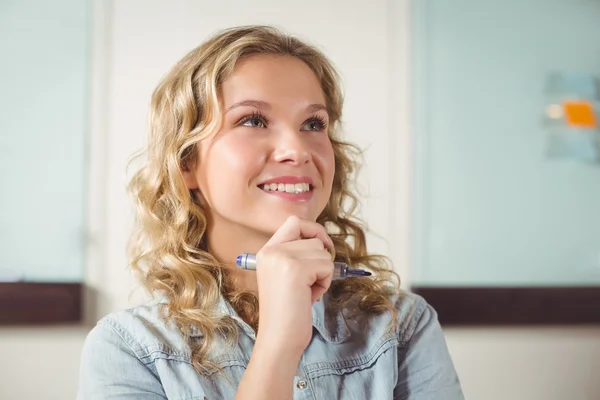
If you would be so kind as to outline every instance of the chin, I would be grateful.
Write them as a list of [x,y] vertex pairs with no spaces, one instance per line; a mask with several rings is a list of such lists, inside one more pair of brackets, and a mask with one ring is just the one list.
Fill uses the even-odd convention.
[[313,215],[313,213],[293,212],[274,212],[269,214],[267,218],[258,223],[261,229],[260,230],[271,235],[275,233],[284,223],[288,218],[292,216],[296,216],[302,219],[315,222],[318,217]]

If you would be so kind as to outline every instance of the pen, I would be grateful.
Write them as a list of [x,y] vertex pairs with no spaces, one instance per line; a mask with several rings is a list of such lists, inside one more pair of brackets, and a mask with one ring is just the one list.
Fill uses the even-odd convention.
[[[338,280],[343,279],[349,277],[363,277],[372,276],[371,272],[366,271],[361,269],[351,268],[347,264],[340,262],[334,262],[334,275],[333,279]],[[256,255],[248,253],[243,253],[237,257],[236,262],[237,266],[242,269],[251,270],[256,270]]]

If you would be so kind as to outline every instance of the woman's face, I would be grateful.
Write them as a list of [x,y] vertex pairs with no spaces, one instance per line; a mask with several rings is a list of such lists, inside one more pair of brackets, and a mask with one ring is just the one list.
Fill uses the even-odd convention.
[[332,145],[327,133],[328,115],[325,106],[325,98],[317,78],[309,67],[298,59],[290,56],[256,55],[243,60],[221,85],[221,103],[224,114],[222,128],[199,144],[197,162],[193,169],[184,173],[189,189],[198,189],[208,209],[210,223],[232,232],[256,233],[271,236],[287,218],[292,214],[315,222],[330,198],[334,173],[334,155]]

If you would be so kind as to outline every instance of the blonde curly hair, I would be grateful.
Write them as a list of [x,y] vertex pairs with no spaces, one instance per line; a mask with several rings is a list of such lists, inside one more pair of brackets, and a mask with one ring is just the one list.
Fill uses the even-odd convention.
[[349,187],[358,168],[360,152],[352,145],[341,140],[339,134],[343,100],[338,76],[333,66],[319,50],[272,27],[264,26],[244,26],[221,31],[183,57],[161,81],[152,96],[149,120],[150,125],[145,162],[132,178],[128,188],[136,208],[136,228],[131,237],[128,252],[132,268],[149,293],[167,297],[165,317],[174,322],[184,335],[188,336],[193,326],[199,329],[204,338],[200,343],[190,341],[193,365],[199,373],[215,366],[208,356],[216,335],[225,335],[232,344],[237,336],[237,326],[231,318],[215,315],[213,311],[221,296],[225,297],[249,325],[258,330],[258,302],[255,294],[240,291],[235,288],[225,266],[208,252],[205,243],[207,227],[207,213],[185,184],[182,172],[196,161],[197,143],[220,128],[222,116],[219,100],[220,85],[232,72],[239,61],[251,55],[272,54],[296,57],[308,65],[317,77],[324,93],[330,121],[328,133],[334,149],[335,169],[331,197],[317,220],[326,227],[335,245],[335,260],[366,268],[374,273],[373,279],[347,279],[333,282],[328,294],[328,308],[341,310],[353,299],[357,305],[348,313],[380,313],[389,310],[397,323],[396,309],[388,294],[399,288],[399,278],[384,257],[367,253],[364,226],[355,216],[358,205],[357,197]]

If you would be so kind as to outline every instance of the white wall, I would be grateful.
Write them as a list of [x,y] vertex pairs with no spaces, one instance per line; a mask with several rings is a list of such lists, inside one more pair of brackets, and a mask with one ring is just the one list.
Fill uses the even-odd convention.
[[[372,250],[390,254],[407,285],[410,281],[408,228],[410,181],[410,158],[408,86],[408,0],[328,1],[309,0],[295,3],[272,0],[260,0],[249,5],[241,1],[223,1],[206,9],[200,1],[94,0],[95,18],[92,119],[91,123],[92,143],[89,210],[90,235],[86,283],[93,289],[87,307],[90,322],[112,310],[128,306],[133,281],[126,270],[124,247],[130,225],[129,204],[124,192],[126,164],[129,156],[141,147],[145,138],[146,114],[151,91],[170,65],[214,30],[233,25],[252,23],[273,23],[320,43],[342,72],[347,95],[345,114],[349,137],[364,147],[369,146],[366,169],[361,181],[370,187],[364,213],[371,227],[380,237],[371,236]],[[448,329],[448,341],[468,399],[600,399],[600,388],[594,372],[600,370],[600,329]],[[73,399],[76,390],[79,352],[88,328],[63,327],[31,329],[20,328],[0,329],[0,348],[4,359],[0,363],[0,399]]]

